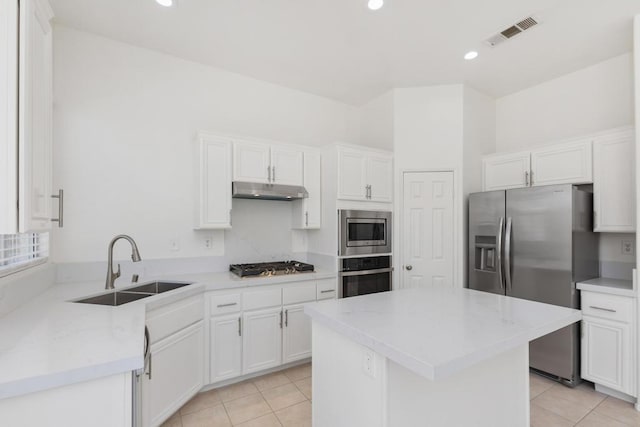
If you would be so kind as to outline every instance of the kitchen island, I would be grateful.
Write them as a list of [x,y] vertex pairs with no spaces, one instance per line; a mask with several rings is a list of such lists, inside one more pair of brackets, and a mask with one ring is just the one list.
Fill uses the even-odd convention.
[[528,343],[533,340],[581,320],[581,311],[472,290],[442,286],[430,286],[308,304],[304,312],[313,319],[313,423],[315,427],[333,426],[451,426],[524,427],[529,425],[529,382]]

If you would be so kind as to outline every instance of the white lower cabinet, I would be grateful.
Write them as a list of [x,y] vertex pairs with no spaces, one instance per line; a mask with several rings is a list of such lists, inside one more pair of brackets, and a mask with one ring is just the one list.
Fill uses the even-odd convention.
[[242,315],[238,313],[233,315],[214,317],[210,319],[210,383],[214,383],[242,375]]
[[282,336],[282,327],[283,317],[282,308],[280,307],[244,312],[242,316],[243,338],[243,373],[248,374],[277,366],[281,364]]
[[158,426],[169,417],[197,393],[204,384],[204,330],[202,320],[152,345],[148,366],[142,380],[142,426]]
[[287,363],[311,357],[311,321],[309,317],[304,314],[304,305],[291,305],[284,307],[283,349],[282,362]]
[[631,395],[628,374],[630,368],[631,354],[631,344],[630,328],[628,324],[585,316],[583,320],[582,355],[582,378]]
[[158,342],[151,345],[149,362],[141,384],[142,402],[142,426],[157,426],[167,419],[203,387],[204,363],[204,333],[203,322],[202,320]]
[[583,314],[581,346],[581,374],[582,378],[616,391],[635,396],[635,341],[634,336],[635,302],[633,298],[621,296],[582,291],[582,310]]

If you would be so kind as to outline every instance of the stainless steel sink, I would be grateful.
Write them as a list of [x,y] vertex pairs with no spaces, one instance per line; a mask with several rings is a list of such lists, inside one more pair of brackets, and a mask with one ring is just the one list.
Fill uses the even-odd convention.
[[122,305],[131,302],[187,286],[193,283],[157,281],[128,288],[118,291],[113,291],[103,294],[77,300],[73,302],[82,303],[115,306]]
[[119,291],[118,291],[86,298],[74,301],[74,302],[81,303],[104,305],[113,306],[117,306],[149,297],[155,295],[150,293],[134,293]]
[[169,282],[157,281],[146,284],[124,289],[125,292],[131,292],[144,293],[157,294],[166,292],[184,287],[189,285],[192,283],[176,282]]

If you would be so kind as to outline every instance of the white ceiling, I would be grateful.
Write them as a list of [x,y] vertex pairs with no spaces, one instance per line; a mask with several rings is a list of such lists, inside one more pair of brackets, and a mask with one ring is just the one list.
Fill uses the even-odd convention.
[[[632,17],[640,11],[640,1],[633,0],[388,0],[381,10],[374,12],[367,9],[365,0],[177,0],[177,7],[163,8],[153,0],[51,0],[57,22],[125,42],[218,67],[252,77],[357,105],[362,104],[391,88],[464,82],[494,97],[505,95],[629,51],[632,47]],[[495,48],[486,47],[481,41],[531,14],[539,16],[544,23]],[[477,50],[481,55],[474,61],[464,61],[462,57],[467,50]]]

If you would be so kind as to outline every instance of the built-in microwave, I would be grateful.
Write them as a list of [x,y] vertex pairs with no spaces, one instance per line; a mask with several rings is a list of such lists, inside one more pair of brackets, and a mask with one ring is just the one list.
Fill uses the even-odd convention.
[[392,252],[391,232],[392,222],[392,213],[388,211],[341,210],[338,211],[339,229],[339,241],[338,256],[344,256],[388,253]]

